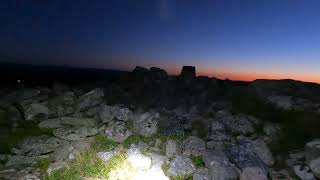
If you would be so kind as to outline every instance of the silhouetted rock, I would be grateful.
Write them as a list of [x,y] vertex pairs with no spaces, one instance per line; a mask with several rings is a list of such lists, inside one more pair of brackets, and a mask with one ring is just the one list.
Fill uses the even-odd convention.
[[196,68],[193,66],[183,66],[180,76],[187,79],[194,78],[196,77]]

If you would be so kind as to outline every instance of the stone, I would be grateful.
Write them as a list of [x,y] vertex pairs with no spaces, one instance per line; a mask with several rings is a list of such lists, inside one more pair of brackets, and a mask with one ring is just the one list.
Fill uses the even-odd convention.
[[123,121],[127,121],[131,119],[132,119],[132,111],[127,108],[122,108],[118,106],[112,106],[104,105],[100,107],[98,115],[100,119],[103,123],[108,123],[116,119],[119,120]]
[[274,164],[274,159],[270,150],[265,142],[261,139],[257,139],[252,142],[254,149],[256,153],[265,164],[269,166],[273,166]]
[[287,110],[291,110],[293,108],[293,104],[292,97],[290,96],[277,95],[273,96],[269,96],[267,99],[268,102],[274,105],[279,109]]
[[171,177],[178,177],[176,176],[185,177],[191,175],[192,175],[195,170],[195,168],[192,162],[189,158],[178,155],[170,162],[169,167],[167,174]]
[[293,167],[294,172],[296,175],[297,176],[302,180],[314,180],[316,179],[312,173],[309,167],[307,166],[301,165],[297,165]]
[[193,78],[197,77],[196,76],[196,68],[193,66],[183,66],[180,76],[186,79]]
[[211,131],[209,128],[209,132],[206,138],[206,144],[209,149],[224,149],[232,140],[232,139],[231,135],[227,134],[226,131]]
[[229,129],[233,134],[237,134],[246,135],[251,134],[254,132],[254,128],[250,120],[250,116],[240,114],[238,115],[231,115],[227,116],[222,119],[221,120],[222,123],[224,123],[228,131]]
[[103,134],[110,139],[114,141],[122,143],[125,140],[130,136],[132,135],[132,133],[127,126],[125,122],[121,121],[117,121],[112,123],[105,129]]
[[77,126],[78,126],[95,127],[97,124],[96,120],[92,118],[86,118],[70,117],[61,117],[60,120],[62,125]]
[[91,108],[99,104],[103,101],[104,95],[104,93],[102,89],[96,88],[86,93],[79,97],[77,106],[77,110],[82,111],[83,111],[87,109]]
[[291,177],[287,171],[288,170],[283,169],[278,171],[275,171],[271,169],[269,174],[271,179],[274,180],[293,180],[295,179]]
[[58,138],[69,141],[79,141],[85,139],[85,138],[94,136],[98,134],[98,129],[91,127],[72,127],[68,128],[67,127],[63,128],[60,128],[56,129],[53,131],[53,135]]
[[166,144],[166,156],[170,158],[175,156],[175,155],[179,154],[179,150],[178,143],[174,140],[168,140]]
[[211,177],[211,179],[218,180],[223,180],[228,179],[233,180],[237,180],[239,176],[239,171],[228,159],[222,151],[209,151],[207,150],[202,152],[202,156],[205,163],[206,167],[208,167],[209,173]]
[[54,162],[49,165],[46,171],[47,175],[50,176],[53,172],[63,168],[66,167],[67,167],[67,163],[63,161],[57,161],[59,162]]
[[320,157],[320,139],[315,139],[311,141],[307,143],[306,142],[305,149],[305,154],[307,163],[308,163],[312,160],[317,158]]
[[209,174],[209,170],[206,168],[200,168],[202,169],[197,169],[195,173],[194,171],[193,178],[193,180],[211,180],[211,178]]
[[312,160],[311,161],[309,164],[309,166],[311,170],[315,177],[316,176],[318,178],[320,178],[320,156],[319,158]]
[[201,153],[201,151],[206,149],[205,145],[205,141],[195,136],[189,136],[183,143],[183,154],[187,156],[192,155],[199,156]]
[[61,123],[60,119],[58,118],[55,118],[51,119],[45,120],[39,123],[38,126],[41,129],[55,129],[59,128],[64,127]]
[[286,165],[291,168],[295,167],[293,166],[304,164],[305,160],[305,152],[297,150],[295,151],[293,151],[289,152],[288,156],[286,160]]
[[29,105],[25,108],[24,115],[26,120],[29,121],[38,121],[47,119],[49,116],[49,109],[45,105],[38,103],[33,103]]
[[158,113],[152,114],[148,112],[145,113],[136,115],[133,121],[133,126],[134,132],[146,137],[149,137],[157,133],[158,127],[158,123],[159,115]]
[[109,151],[99,152],[97,153],[97,157],[103,161],[104,163],[108,163],[111,158],[115,155],[119,153],[119,150],[115,149],[116,150]]
[[132,145],[131,146],[127,153],[127,160],[133,165],[135,169],[142,170],[146,170],[150,168],[151,164],[151,158],[146,156],[141,153],[139,148],[136,144]]
[[267,176],[266,175],[262,169],[255,167],[247,167],[243,169],[240,175],[240,180],[268,180]]
[[33,165],[37,164],[39,160],[44,159],[50,158],[49,157],[48,155],[36,156],[31,157],[16,155],[12,156],[11,156],[9,160],[6,162],[5,166],[7,167],[23,165]]
[[75,159],[78,154],[82,151],[87,150],[92,146],[90,145],[94,142],[94,138],[88,138],[78,141],[71,141],[73,142],[64,141],[61,143],[59,147],[57,147],[53,154],[51,156],[55,162],[63,161],[61,162],[69,161]]
[[69,92],[64,92],[64,93],[56,97],[52,98],[48,100],[48,107],[50,111],[50,115],[53,117],[62,117],[68,115],[69,115],[75,112],[75,107],[74,107],[76,100],[76,98],[74,92],[73,92],[67,91]]
[[156,166],[160,167],[165,163],[169,162],[169,158],[166,156],[153,153],[150,155],[152,162],[152,166]]
[[133,174],[132,180],[150,180],[148,179],[157,180],[168,180],[170,179],[166,176],[161,168],[162,167],[154,166],[150,168],[150,169],[142,171],[141,170]]
[[225,150],[226,155],[230,160],[233,163],[238,167],[242,169],[242,170],[247,167],[256,167],[263,170],[264,173],[267,174],[267,168],[266,164],[262,161],[255,151],[255,150],[253,146],[250,142],[243,141],[236,145],[232,145]]
[[33,157],[31,156],[38,156],[51,153],[52,152],[56,149],[55,148],[59,146],[60,141],[57,139],[56,138],[45,135],[41,135],[41,136],[28,137],[21,142],[17,144],[13,149],[12,147],[12,152],[17,155]]
[[153,79],[158,80],[163,80],[167,79],[168,75],[166,71],[163,69],[155,67],[151,67],[150,70],[150,75],[151,75]]
[[0,179],[7,180],[41,180],[42,178],[40,170],[38,168],[30,167],[24,167],[26,168],[18,169],[9,169],[1,170],[0,173]]

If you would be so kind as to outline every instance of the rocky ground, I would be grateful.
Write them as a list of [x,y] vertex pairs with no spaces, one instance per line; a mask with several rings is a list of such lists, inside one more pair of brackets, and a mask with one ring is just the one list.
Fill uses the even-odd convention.
[[251,83],[230,81],[204,77],[195,77],[195,69],[191,67],[184,67],[180,76],[168,76],[164,70],[157,68],[147,69],[138,66],[133,72],[114,81],[109,81],[72,85],[56,83],[43,86],[20,85],[16,87],[3,87],[0,91],[0,179],[34,180],[39,179],[142,179],[171,179],[218,180],[238,179],[242,180],[287,179],[315,180],[320,177],[320,134],[320,85],[287,80],[281,81],[258,80]]

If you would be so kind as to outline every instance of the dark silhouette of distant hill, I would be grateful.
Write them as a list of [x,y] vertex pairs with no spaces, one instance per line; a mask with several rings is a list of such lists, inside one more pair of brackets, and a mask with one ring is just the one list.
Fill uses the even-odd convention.
[[102,69],[86,68],[80,68],[68,67],[56,66],[34,65],[24,64],[4,63],[0,63],[0,80],[3,82],[14,82],[21,81],[26,82],[49,83],[53,81],[57,81],[71,83],[78,83],[94,81],[105,80],[111,80],[120,76],[129,73],[125,71],[115,70]]

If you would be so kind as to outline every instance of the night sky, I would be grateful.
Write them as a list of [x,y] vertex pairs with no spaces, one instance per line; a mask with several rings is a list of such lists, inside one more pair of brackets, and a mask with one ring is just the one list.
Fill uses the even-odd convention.
[[170,74],[178,74],[183,64],[197,66],[198,74],[232,79],[249,80],[261,78],[283,79],[287,78],[315,82],[320,82],[320,0],[314,0],[148,0],[77,0],[73,1],[63,0],[46,1],[42,0],[1,0],[0,5],[0,61],[30,64],[50,65],[130,70],[137,65],[148,67],[154,66],[165,68]]

